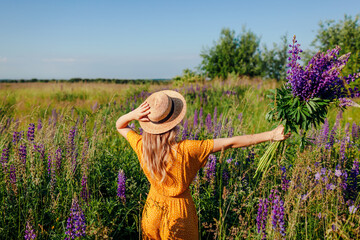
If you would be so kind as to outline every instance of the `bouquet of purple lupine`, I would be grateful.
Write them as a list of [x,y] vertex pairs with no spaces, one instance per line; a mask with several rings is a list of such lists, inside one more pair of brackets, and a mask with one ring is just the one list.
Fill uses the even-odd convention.
[[[301,59],[299,55],[302,51],[294,36],[292,45],[290,45],[290,54],[287,75],[288,82],[280,88],[269,91],[271,92],[268,96],[272,101],[270,104],[270,110],[266,116],[267,120],[279,122],[285,126],[284,133],[289,131],[297,133],[301,130],[302,134],[300,146],[301,150],[309,142],[306,137],[306,131],[313,126],[316,128],[325,120],[330,103],[342,109],[351,106],[358,105],[349,98],[360,97],[359,89],[354,84],[356,79],[360,77],[360,72],[346,76],[342,76],[341,71],[349,60],[350,52],[339,57],[340,46],[338,46],[331,50],[329,50],[325,53],[320,52],[316,53],[305,67],[300,65],[299,60]],[[277,153],[282,152],[284,146],[283,141],[272,143],[260,160],[255,175],[256,176],[261,172],[266,172],[270,165],[271,161]]]

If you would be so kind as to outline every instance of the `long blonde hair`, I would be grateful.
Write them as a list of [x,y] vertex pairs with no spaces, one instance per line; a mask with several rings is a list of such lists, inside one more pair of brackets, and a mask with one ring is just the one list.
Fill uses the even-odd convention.
[[143,159],[145,163],[153,178],[158,179],[163,182],[167,176],[166,167],[171,163],[174,158],[174,156],[171,150],[176,143],[176,139],[178,131],[178,127],[177,126],[172,129],[164,133],[160,134],[154,134],[148,133],[144,131],[143,134]]

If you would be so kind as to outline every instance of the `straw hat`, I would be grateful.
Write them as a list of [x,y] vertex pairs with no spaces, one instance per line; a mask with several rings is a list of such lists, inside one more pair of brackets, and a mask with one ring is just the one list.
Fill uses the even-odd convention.
[[148,122],[140,122],[142,129],[147,132],[153,134],[160,134],[168,131],[173,128],[182,121],[185,115],[186,111],[186,102],[183,96],[179,93],[175,91],[171,90],[162,90],[154,93],[148,97],[145,101],[149,104],[150,108],[150,113],[148,117],[150,121]]

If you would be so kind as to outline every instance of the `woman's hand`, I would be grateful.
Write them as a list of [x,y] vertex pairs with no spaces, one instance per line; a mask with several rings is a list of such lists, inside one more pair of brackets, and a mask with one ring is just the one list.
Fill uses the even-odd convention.
[[133,119],[136,120],[144,122],[146,122],[150,121],[147,116],[149,113],[150,115],[150,107],[148,103],[147,102],[143,102],[140,106],[131,112]]
[[283,125],[279,125],[278,127],[271,131],[271,140],[276,141],[281,141],[286,139],[290,137],[291,135],[291,133],[290,132],[285,135],[284,134],[284,127]]

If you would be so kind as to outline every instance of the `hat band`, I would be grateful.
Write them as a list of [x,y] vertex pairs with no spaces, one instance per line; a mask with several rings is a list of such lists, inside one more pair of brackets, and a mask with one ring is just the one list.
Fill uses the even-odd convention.
[[170,98],[171,100],[171,108],[169,113],[166,117],[159,121],[155,122],[156,121],[151,121],[150,119],[150,121],[155,124],[160,124],[165,122],[170,119],[174,112],[174,103],[172,98]]

